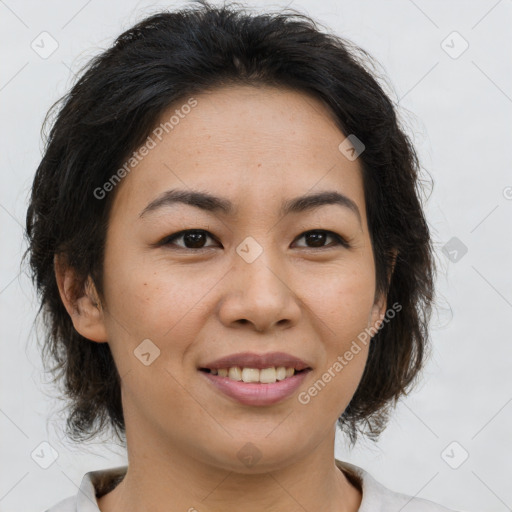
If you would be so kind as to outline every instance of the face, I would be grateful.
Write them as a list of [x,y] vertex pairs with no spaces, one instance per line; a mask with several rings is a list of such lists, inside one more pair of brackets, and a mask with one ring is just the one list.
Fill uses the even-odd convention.
[[[205,463],[231,470],[245,471],[240,455],[250,441],[261,456],[262,471],[304,456],[333,433],[335,422],[353,397],[364,370],[368,348],[361,344],[359,352],[339,372],[332,369],[364,329],[375,323],[385,310],[385,302],[374,303],[375,268],[367,221],[360,161],[347,159],[337,147],[346,137],[335,125],[326,108],[317,100],[302,93],[266,87],[233,86],[194,96],[198,104],[166,133],[117,187],[108,229],[104,266],[104,310],[101,321],[122,380],[122,396],[127,431],[148,443],[156,443],[162,453],[186,453]],[[265,399],[242,391],[243,383],[221,390],[214,381],[223,379],[201,370],[217,359],[246,352],[258,355],[279,352],[302,360],[309,369],[292,378],[299,384],[278,383]],[[170,200],[170,190],[205,192],[221,199],[232,208],[205,208]],[[331,191],[347,198],[302,208],[282,209],[297,197]],[[331,380],[308,394],[308,390],[331,368]],[[162,121],[168,120],[179,105],[162,115]],[[250,387],[272,385],[253,382]]]

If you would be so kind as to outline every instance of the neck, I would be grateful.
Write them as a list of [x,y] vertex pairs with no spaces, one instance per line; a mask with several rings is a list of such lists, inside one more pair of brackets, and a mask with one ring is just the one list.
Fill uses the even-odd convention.
[[144,445],[143,450],[130,441],[143,440],[143,435],[130,440],[127,428],[127,443],[129,458],[128,470],[123,480],[113,491],[98,499],[101,512],[143,512],[147,511],[158,512],[186,511],[193,512],[216,512],[239,509],[248,512],[264,511],[273,512],[290,512],[298,510],[321,510],[327,512],[358,512],[362,497],[361,493],[334,463],[334,432],[319,444],[313,452],[287,463],[256,472],[257,463],[250,472],[239,473],[193,458],[190,453],[184,453],[174,446],[167,451],[161,449],[161,445]]

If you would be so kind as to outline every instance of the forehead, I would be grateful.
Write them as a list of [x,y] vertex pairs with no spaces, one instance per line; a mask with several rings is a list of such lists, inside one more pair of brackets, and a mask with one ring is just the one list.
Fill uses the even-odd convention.
[[150,136],[152,147],[122,182],[116,202],[118,208],[132,207],[141,209],[157,195],[171,188],[209,190],[212,194],[232,198],[234,202],[253,202],[258,198],[263,208],[262,200],[280,199],[300,195],[320,189],[332,189],[349,196],[363,209],[364,200],[360,162],[347,159],[338,147],[346,137],[337,126],[329,109],[319,100],[302,92],[265,86],[229,86],[205,92],[175,103],[163,113]]

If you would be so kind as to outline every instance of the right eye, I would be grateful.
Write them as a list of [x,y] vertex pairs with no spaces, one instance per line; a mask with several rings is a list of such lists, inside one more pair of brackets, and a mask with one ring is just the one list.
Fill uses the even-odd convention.
[[[208,238],[215,239],[208,231],[199,229],[192,229],[190,230],[184,230],[165,237],[158,245],[167,246],[177,245],[178,248],[185,249],[198,250],[213,247],[211,246],[204,246],[205,239]],[[183,239],[184,245],[175,244],[174,241]]]

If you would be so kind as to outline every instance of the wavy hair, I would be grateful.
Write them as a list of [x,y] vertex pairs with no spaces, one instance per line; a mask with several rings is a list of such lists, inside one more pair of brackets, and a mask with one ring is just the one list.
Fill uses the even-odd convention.
[[[379,84],[373,57],[349,41],[320,28],[310,17],[290,9],[278,13],[252,14],[237,4],[213,6],[204,1],[182,9],[152,14],[118,36],[112,46],[90,60],[69,92],[49,108],[43,128],[52,120],[49,134],[45,136],[43,157],[34,176],[26,219],[26,233],[31,274],[41,302],[38,312],[45,320],[43,359],[45,366],[62,385],[68,411],[65,431],[74,442],[90,439],[110,426],[122,442],[125,432],[119,377],[108,343],[94,343],[77,333],[59,295],[54,268],[54,255],[61,254],[78,275],[77,289],[83,288],[90,276],[102,298],[102,272],[106,233],[114,192],[101,201],[92,192],[103,185],[149,135],[166,109],[187,97],[230,84],[269,85],[305,92],[325,103],[342,133],[355,135],[366,147],[358,158],[362,168],[368,224],[376,268],[376,293],[386,293],[387,304],[400,303],[401,311],[378,330],[370,342],[368,360],[359,386],[337,423],[353,446],[361,433],[375,442],[387,425],[392,406],[411,388],[424,364],[429,346],[428,326],[433,300],[434,259],[429,230],[422,210],[420,168],[417,155],[398,118],[398,104],[394,104]],[[394,261],[393,250],[399,251]]]

